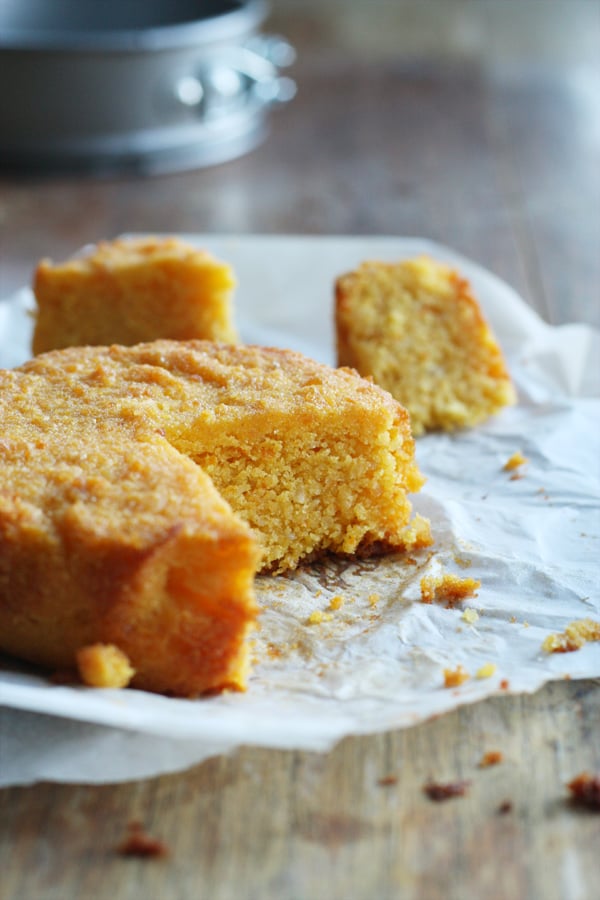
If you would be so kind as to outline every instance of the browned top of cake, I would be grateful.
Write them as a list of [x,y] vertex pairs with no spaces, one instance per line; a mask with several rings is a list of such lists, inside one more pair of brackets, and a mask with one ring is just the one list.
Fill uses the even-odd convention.
[[358,425],[362,416],[368,415],[373,401],[393,418],[407,422],[406,412],[383,390],[363,379],[350,369],[332,369],[291,350],[250,346],[235,346],[204,341],[177,342],[164,340],[130,347],[121,346],[68,348],[36,357],[15,370],[1,373],[4,396],[15,383],[20,400],[5,401],[6,413],[36,417],[47,393],[56,417],[77,415],[91,421],[94,429],[102,419],[106,428],[117,430],[150,429],[157,424],[168,429],[168,437],[180,436],[186,424],[204,420],[218,430],[228,424],[243,421],[245,426],[251,427],[274,415],[299,413],[309,418],[332,414],[344,406],[355,410]]
[[[316,505],[305,504],[306,526],[323,514],[324,467],[332,468],[330,440],[335,440],[341,477],[356,478],[356,484],[340,484],[330,516],[340,518],[338,506],[349,504],[348,515],[368,523],[374,502],[388,503],[389,510],[376,513],[388,521],[381,534],[396,535],[399,521],[406,525],[410,508],[405,493],[418,490],[423,481],[415,461],[407,413],[384,391],[349,370],[335,370],[288,350],[198,342],[157,341],[146,345],[72,348],[38,356],[15,371],[0,373],[0,408],[6,425],[3,458],[15,503],[57,487],[63,479],[72,495],[77,483],[83,499],[92,499],[97,516],[100,489],[108,505],[135,504],[137,528],[149,495],[153,522],[168,505],[174,477],[164,474],[177,456],[179,477],[201,477],[191,459],[205,469],[231,505],[259,531],[269,532],[269,521],[286,522],[286,507],[302,505],[302,499],[291,494],[310,482]],[[124,480],[121,468],[135,465],[143,467],[145,474]],[[254,492],[267,484],[273,489],[261,510]],[[352,540],[340,533],[340,550],[353,552]],[[294,544],[294,535],[281,535],[281,545]],[[296,560],[302,555],[302,537],[298,534]],[[313,436],[309,451],[306,436]]]
[[[216,260],[208,251],[200,249],[178,237],[143,236],[100,241],[79,253],[60,263],[56,264],[48,259],[41,260],[38,266],[42,268],[59,268],[64,272],[88,274],[99,271],[121,272],[161,262],[167,266],[171,263],[177,266],[182,263],[192,263],[199,265],[206,263],[212,266]],[[228,286],[233,287],[236,281],[229,269]]]

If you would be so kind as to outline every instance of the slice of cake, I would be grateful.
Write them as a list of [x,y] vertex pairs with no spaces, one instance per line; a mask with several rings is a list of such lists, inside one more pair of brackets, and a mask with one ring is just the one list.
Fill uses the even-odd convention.
[[201,338],[236,343],[237,336],[233,322],[232,297],[235,279],[230,266],[178,239],[150,237],[99,243],[87,256],[75,257],[57,266],[48,260],[41,260],[35,272],[33,286],[37,307],[32,347],[34,353],[71,346],[120,344],[127,345],[162,338],[182,340]]
[[54,373],[42,366],[31,373],[0,372],[0,419],[4,425],[0,445],[0,650],[59,671],[75,667],[78,650],[98,643],[113,644],[125,654],[136,673],[131,683],[136,687],[173,694],[190,695],[245,685],[248,653],[245,639],[257,616],[252,584],[260,556],[256,539],[216,491],[208,476],[166,442],[154,426],[128,422],[125,410],[116,408],[113,416],[101,400],[102,391],[95,388],[100,371],[88,371],[79,384],[76,376],[70,379],[59,367]]
[[0,649],[28,660],[61,669],[73,665],[81,648],[107,644],[123,652],[133,672],[133,686],[186,696],[245,684],[247,658],[246,636],[257,615],[251,584],[256,570],[282,571],[322,553],[367,554],[431,543],[427,522],[418,518],[411,522],[408,494],[421,486],[407,414],[387,393],[348,370],[334,370],[290,351],[201,342],[160,341],[134,346],[71,348],[39,356],[18,369],[0,374]]
[[467,281],[448,266],[424,257],[394,264],[367,261],[355,271],[340,277],[335,284],[338,365],[353,366],[362,376],[370,376],[409,410],[413,432],[416,436],[428,430],[451,430],[476,425],[515,401],[515,392],[499,346],[483,315]]

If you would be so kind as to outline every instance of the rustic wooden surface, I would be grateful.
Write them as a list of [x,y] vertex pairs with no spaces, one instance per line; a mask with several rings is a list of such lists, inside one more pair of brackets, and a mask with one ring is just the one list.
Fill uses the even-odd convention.
[[[600,325],[600,169],[598,157],[599,104],[590,44],[598,37],[598,5],[587,0],[446,2],[308,3],[279,0],[270,23],[294,41],[300,54],[293,71],[300,92],[292,104],[274,115],[268,143],[249,156],[217,168],[143,180],[129,177],[102,181],[0,176],[0,298],[28,280],[40,256],[64,257],[85,242],[130,231],[419,235],[449,244],[501,275],[552,324],[578,320]],[[184,773],[126,785],[97,787],[44,784],[0,791],[0,900],[59,900],[149,897],[278,900],[420,898],[586,900],[599,896],[600,817],[568,803],[566,783],[583,769],[600,771],[600,682],[556,682],[532,696],[494,698],[405,731],[345,740],[328,755],[242,749],[230,757],[218,757]],[[125,860],[114,852],[132,819],[166,842],[171,854],[162,860]],[[428,779],[472,782],[465,797],[433,803],[421,791]],[[500,749],[504,762],[488,769],[477,768],[483,753]]]

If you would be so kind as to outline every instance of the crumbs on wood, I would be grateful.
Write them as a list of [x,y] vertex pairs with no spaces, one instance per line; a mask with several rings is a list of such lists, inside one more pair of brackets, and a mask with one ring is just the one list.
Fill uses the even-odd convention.
[[567,786],[570,792],[571,801],[575,804],[586,808],[595,812],[600,812],[600,775],[587,772],[582,772],[569,782]]
[[478,764],[478,768],[486,768],[500,764],[504,758],[502,752],[498,750],[491,750],[484,753]]
[[461,781],[440,783],[431,781],[424,785],[423,790],[426,795],[433,801],[438,802],[442,802],[452,798],[464,796],[468,792],[471,782],[466,780]]
[[141,823],[136,821],[129,822],[127,835],[117,848],[117,852],[120,856],[154,859],[166,858],[169,854],[169,847],[161,840],[153,837],[147,834]]

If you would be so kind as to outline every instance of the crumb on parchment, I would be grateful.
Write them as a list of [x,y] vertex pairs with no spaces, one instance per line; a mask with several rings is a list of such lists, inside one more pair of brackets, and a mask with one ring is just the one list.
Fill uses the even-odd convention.
[[563,653],[575,651],[579,649],[586,643],[592,641],[600,641],[600,622],[587,618],[582,620],[576,620],[567,625],[564,632],[560,633],[554,633],[547,636],[542,645],[542,650],[548,653]]
[[343,596],[338,594],[332,597],[329,604],[329,608],[332,610],[338,610],[343,606],[345,601]]
[[528,463],[529,461],[527,457],[525,457],[521,451],[516,451],[505,463],[502,470],[511,472]]
[[77,651],[76,656],[77,667],[82,681],[89,686],[101,688],[124,688],[129,684],[135,673],[126,654],[113,644],[96,643],[82,647]]
[[479,615],[476,610],[468,607],[462,612],[461,619],[467,623],[472,625],[479,619]]
[[470,678],[469,674],[463,666],[459,664],[455,669],[444,669],[444,686],[447,688],[456,687],[464,683]]
[[420,580],[421,602],[428,603],[446,601],[450,607],[464,598],[476,596],[476,592],[481,585],[480,581],[470,578],[461,578],[448,572],[440,576],[425,576]]
[[306,621],[306,625],[315,625],[330,621],[333,619],[333,614],[331,613],[324,612],[320,610],[314,610],[308,617]]
[[492,677],[495,673],[497,669],[497,665],[491,662],[487,662],[480,667],[476,672],[475,677],[478,679],[486,679]]

